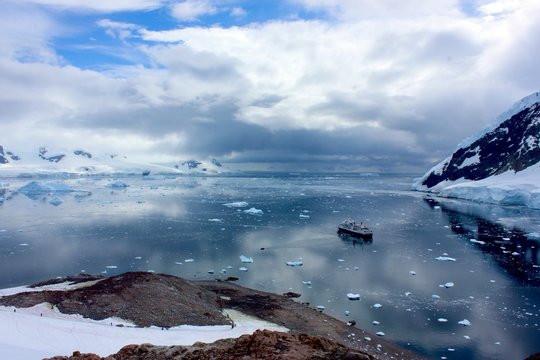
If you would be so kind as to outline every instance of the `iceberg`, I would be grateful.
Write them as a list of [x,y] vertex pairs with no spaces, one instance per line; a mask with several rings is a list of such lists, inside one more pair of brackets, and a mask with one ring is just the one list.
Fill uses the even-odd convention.
[[263,210],[252,207],[252,208],[242,211],[247,214],[256,215],[262,215],[264,214]]
[[235,202],[227,203],[223,204],[224,206],[232,208],[236,208],[247,207],[249,203],[242,201],[239,202]]
[[470,326],[471,324],[469,320],[465,319],[460,321],[457,323],[464,326]]
[[22,193],[28,196],[37,195],[47,194],[60,193],[74,192],[75,190],[68,186],[62,183],[45,183],[37,181],[32,181],[18,190],[18,192]]
[[63,200],[57,197],[53,197],[50,201],[49,199],[49,204],[53,205],[54,206],[58,206],[62,204],[63,202]]
[[349,300],[360,300],[360,294],[348,293],[347,296]]
[[455,258],[444,256],[440,256],[436,258],[434,258],[438,261],[450,261],[455,262],[456,260]]
[[113,189],[118,190],[126,189],[129,185],[128,185],[125,183],[120,181],[115,181],[107,186]]
[[252,257],[248,257],[248,256],[241,255],[240,258],[241,262],[244,263],[253,263],[253,259]]
[[294,267],[303,266],[303,262],[302,260],[298,260],[296,261],[290,261],[286,262],[286,265],[289,266]]

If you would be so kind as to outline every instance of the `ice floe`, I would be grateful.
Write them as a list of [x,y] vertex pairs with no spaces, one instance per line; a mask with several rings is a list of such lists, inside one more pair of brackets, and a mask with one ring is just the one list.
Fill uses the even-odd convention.
[[286,262],[286,265],[289,266],[294,267],[303,266],[303,261],[300,259],[296,261],[290,261]]
[[373,308],[380,308],[383,306],[381,304],[377,303],[373,305]]
[[237,270],[244,272],[247,272],[248,270],[249,269],[245,267],[241,267]]
[[347,296],[349,300],[360,300],[360,294],[350,293],[348,293]]
[[222,205],[228,207],[233,208],[238,208],[247,207],[248,205],[248,203],[243,201],[239,201],[237,202],[226,203]]
[[251,257],[246,256],[242,255],[240,255],[240,259],[242,263],[253,263],[253,258]]
[[125,183],[120,181],[116,181],[108,185],[108,187],[113,188],[111,189],[120,190],[125,189],[130,186],[129,185]]
[[251,208],[243,211],[244,213],[252,215],[262,215],[264,214],[263,210],[252,207]]
[[465,326],[470,326],[471,324],[471,322],[469,320],[465,319],[458,322],[458,324]]
[[448,319],[444,318],[438,318],[437,321],[440,322],[444,323],[448,322]]
[[450,261],[455,262],[456,260],[456,259],[451,257],[445,256],[438,256],[440,257],[434,258],[438,261]]

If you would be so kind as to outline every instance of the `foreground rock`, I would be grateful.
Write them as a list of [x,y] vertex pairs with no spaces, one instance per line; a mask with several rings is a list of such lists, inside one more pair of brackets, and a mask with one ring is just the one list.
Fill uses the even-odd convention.
[[[285,296],[253,290],[226,281],[208,281],[192,282],[174,276],[141,272],[136,272],[103,279],[93,279],[85,284],[84,280],[78,280],[77,288],[66,291],[46,291],[26,292],[0,298],[0,305],[22,307],[28,307],[45,302],[53,303],[62,312],[72,314],[78,313],[93,319],[99,320],[114,316],[129,320],[140,326],[152,326],[171,327],[181,325],[200,325],[231,324],[231,320],[223,315],[222,309],[232,309],[289,328],[290,334],[260,331],[251,337],[245,336],[235,339],[221,340],[211,345],[197,344],[188,347],[178,346],[129,345],[109,359],[273,359],[283,358],[294,359],[318,358],[335,359],[421,359],[417,355],[360,329],[346,324],[304,304],[292,300]],[[101,359],[95,354],[75,354],[73,359]]]
[[54,357],[49,360],[89,360],[93,359],[122,360],[143,359],[147,360],[174,359],[217,359],[226,360],[241,359],[245,360],[266,359],[287,359],[291,360],[314,359],[326,359],[369,360],[374,358],[364,353],[350,349],[343,345],[325,338],[299,334],[290,334],[258,329],[253,335],[244,335],[237,339],[226,339],[217,341],[211,344],[197,343],[192,346],[156,346],[148,344],[126,346],[117,353],[106,358],[102,358],[91,354],[75,354],[69,357]]

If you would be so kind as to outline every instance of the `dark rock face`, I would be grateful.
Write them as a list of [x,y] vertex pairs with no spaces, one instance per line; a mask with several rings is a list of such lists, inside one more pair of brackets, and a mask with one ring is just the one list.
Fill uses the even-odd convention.
[[218,167],[222,167],[221,161],[220,163],[217,159],[213,158],[215,159],[212,159],[212,164],[213,164]]
[[42,159],[50,162],[54,162],[57,163],[62,160],[65,156],[65,154],[60,154],[48,157],[46,155],[48,151],[45,147],[40,147],[39,150],[38,156]]
[[6,154],[4,152],[3,146],[0,145],[0,164],[4,164],[9,163],[8,159],[6,158]]
[[202,163],[196,160],[188,160],[183,162],[182,165],[187,165],[189,169],[194,169],[198,167],[198,166],[202,164]]
[[521,171],[540,161],[540,96],[538,101],[503,121],[495,128],[468,145],[459,149],[451,155],[439,169],[426,174],[420,184],[430,188],[443,181],[453,181],[458,179],[479,180],[511,170],[516,172]]
[[17,161],[21,159],[20,156],[16,155],[12,152],[11,151],[7,151],[6,153],[12,160]]
[[92,154],[83,150],[75,150],[72,152],[76,155],[88,158],[92,158]]

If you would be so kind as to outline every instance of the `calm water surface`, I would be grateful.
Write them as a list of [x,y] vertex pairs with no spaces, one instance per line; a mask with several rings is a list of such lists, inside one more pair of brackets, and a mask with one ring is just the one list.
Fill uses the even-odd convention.
[[[463,359],[521,359],[540,350],[539,306],[540,302],[538,256],[540,224],[540,212],[516,208],[505,208],[432,198],[409,190],[412,177],[333,175],[254,174],[237,177],[186,177],[145,180],[139,177],[117,178],[130,186],[123,190],[110,189],[111,179],[72,179],[63,181],[80,192],[57,195],[63,202],[56,206],[49,203],[55,196],[45,194],[31,197],[13,192],[31,180],[0,179],[5,195],[0,207],[0,287],[10,287],[80,272],[115,274],[136,270],[162,272],[194,279],[210,279],[237,276],[241,285],[278,293],[290,291],[301,293],[300,301],[325,306],[325,312],[343,320],[356,320],[358,326],[374,333],[382,330],[387,338],[432,358]],[[374,229],[373,242],[358,242],[336,236],[336,225],[347,217],[362,221]],[[300,259],[305,263],[300,267],[289,267],[284,263]],[[245,201],[248,207],[228,207],[223,204]],[[360,301],[349,301],[346,293],[359,293]],[[240,255],[253,257],[253,263],[241,263]],[[262,210],[262,216],[243,211],[252,208]],[[471,326],[458,324],[466,318]]]

